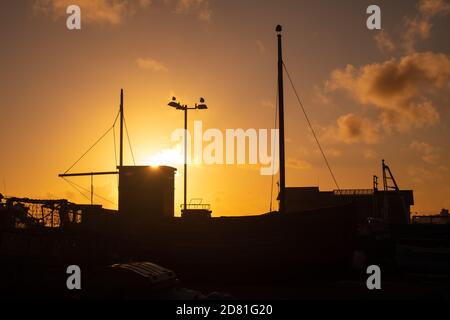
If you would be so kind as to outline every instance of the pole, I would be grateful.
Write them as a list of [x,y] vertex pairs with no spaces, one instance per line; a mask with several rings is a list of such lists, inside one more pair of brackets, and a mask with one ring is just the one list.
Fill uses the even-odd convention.
[[93,192],[94,194],[93,187],[94,189],[93,182],[93,176],[95,175],[91,174],[91,205],[93,205]]
[[67,177],[84,176],[89,176],[94,175],[92,176],[101,175],[115,175],[120,173],[117,171],[112,171],[110,172],[98,172],[80,173],[76,173],[60,174],[57,176],[62,177]]
[[120,159],[119,166],[122,167],[123,165],[123,122],[124,118],[123,101],[123,89],[121,89],[120,100]]
[[184,130],[185,128],[184,137],[184,185],[184,210],[188,209],[187,208],[186,206],[187,202],[187,119],[188,108],[186,105],[184,108]]
[[277,25],[276,29],[278,40],[278,82],[279,104],[279,149],[280,171],[280,187],[279,200],[280,198],[279,210],[280,214],[285,212],[285,155],[284,132],[284,97],[283,74],[282,44],[282,34],[281,36],[282,29],[281,25]]

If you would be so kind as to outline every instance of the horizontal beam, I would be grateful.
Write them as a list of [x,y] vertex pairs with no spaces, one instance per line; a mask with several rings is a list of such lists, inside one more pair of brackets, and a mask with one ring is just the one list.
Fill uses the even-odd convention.
[[68,174],[68,173],[64,174],[60,174],[57,176],[62,177],[66,177],[83,176],[88,176],[105,175],[112,175],[120,173],[117,171],[112,171],[110,172],[99,172],[81,173],[72,173]]

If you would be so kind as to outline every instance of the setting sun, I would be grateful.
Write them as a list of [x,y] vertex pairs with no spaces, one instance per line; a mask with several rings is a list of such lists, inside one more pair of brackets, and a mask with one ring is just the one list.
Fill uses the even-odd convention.
[[184,163],[184,158],[182,149],[178,147],[175,147],[171,149],[164,149],[157,153],[149,156],[144,160],[144,165],[157,166],[162,166],[162,165],[175,167]]

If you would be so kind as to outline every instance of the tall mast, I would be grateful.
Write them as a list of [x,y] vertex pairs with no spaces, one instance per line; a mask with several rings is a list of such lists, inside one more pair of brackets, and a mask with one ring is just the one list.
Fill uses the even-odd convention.
[[279,109],[279,151],[280,171],[280,175],[279,210],[280,214],[285,212],[285,150],[284,127],[284,97],[283,74],[283,69],[282,46],[282,34],[281,36],[282,29],[282,25],[277,25],[276,29],[278,41],[278,87]]
[[122,167],[123,165],[123,125],[124,119],[123,100],[123,89],[121,89],[120,102],[120,162],[119,166]]

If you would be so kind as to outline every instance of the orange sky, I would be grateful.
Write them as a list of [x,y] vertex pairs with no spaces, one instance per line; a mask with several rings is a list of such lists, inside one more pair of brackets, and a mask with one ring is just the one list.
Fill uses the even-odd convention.
[[[381,159],[386,158],[401,188],[415,190],[416,205],[412,211],[435,212],[450,205],[449,165],[450,129],[450,60],[449,56],[450,4],[444,0],[400,1],[377,1],[382,9],[382,31],[369,31],[366,27],[368,1],[249,1],[198,0],[106,1],[29,0],[0,3],[0,33],[3,40],[0,59],[1,81],[0,134],[2,138],[0,164],[0,193],[12,196],[48,198],[67,198],[76,202],[87,202],[79,193],[58,177],[111,125],[118,110],[120,87],[125,89],[126,118],[137,164],[146,164],[160,153],[175,148],[170,139],[172,131],[183,126],[183,114],[166,106],[173,95],[189,105],[204,96],[210,110],[190,113],[190,127],[194,120],[202,120],[204,129],[273,128],[276,96],[276,38],[274,27],[279,23],[284,25],[285,60],[327,154],[341,188],[371,188],[372,174],[381,175]],[[269,209],[271,177],[259,175],[259,166],[203,165],[190,168],[189,198],[201,198],[212,205],[214,215],[261,214]],[[291,89],[286,82],[286,128],[287,186],[306,186],[319,185],[322,190],[333,189],[334,185],[314,142]],[[109,136],[71,171],[114,170],[113,136]],[[117,177],[95,177],[96,193],[116,203]],[[65,7],[73,2],[82,8],[82,30],[67,31]],[[182,173],[176,177],[176,207],[182,202]],[[89,178],[73,178],[75,182],[89,189]],[[125,163],[132,164],[130,153],[126,150]],[[98,198],[97,202],[109,207],[115,206]]]

